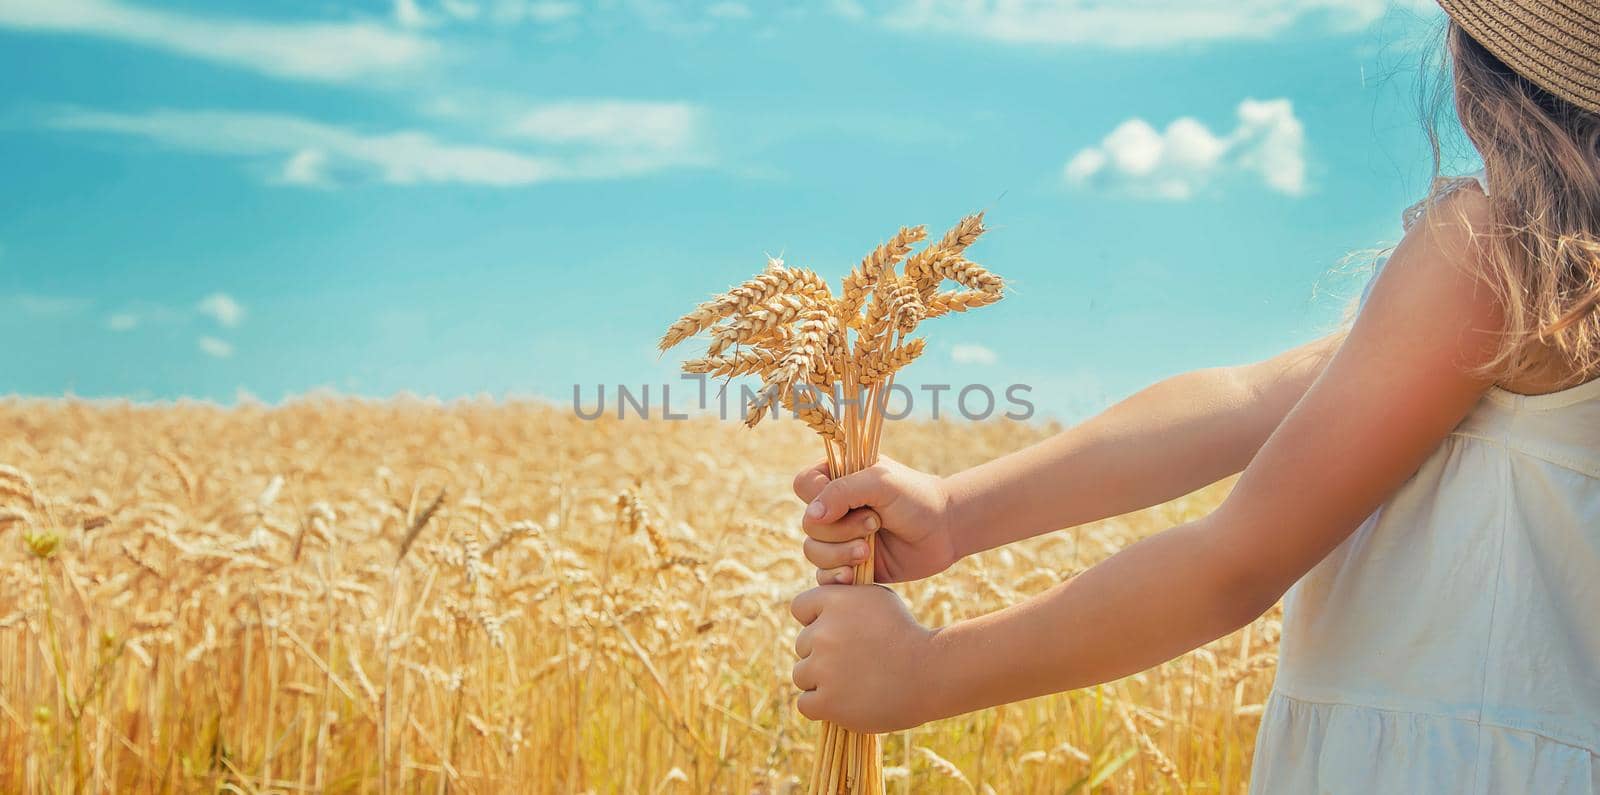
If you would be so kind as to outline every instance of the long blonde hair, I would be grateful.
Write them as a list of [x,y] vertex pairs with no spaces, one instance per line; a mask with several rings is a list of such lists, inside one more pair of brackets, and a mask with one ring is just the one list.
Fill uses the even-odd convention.
[[[1478,374],[1504,382],[1562,372],[1567,386],[1600,376],[1600,115],[1581,109],[1521,77],[1452,22],[1447,40],[1453,63],[1456,115],[1483,160],[1491,190],[1491,227],[1473,229],[1483,254],[1484,278],[1503,310],[1504,326],[1498,351]],[[1433,135],[1436,175],[1440,158],[1438,138]]]

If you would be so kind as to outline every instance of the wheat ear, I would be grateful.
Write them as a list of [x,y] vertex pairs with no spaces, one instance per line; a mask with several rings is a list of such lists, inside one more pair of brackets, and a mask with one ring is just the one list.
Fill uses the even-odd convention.
[[707,356],[717,356],[730,345],[754,342],[771,333],[781,325],[794,321],[804,312],[816,305],[816,300],[798,296],[780,296],[760,305],[757,310],[737,317],[727,324],[712,329],[713,340]]
[[[981,265],[959,257],[940,260],[931,267],[931,273],[940,281],[947,279],[958,283],[970,289],[997,296],[1003,293],[1003,280]],[[936,288],[938,282],[933,283]]]
[[745,282],[726,293],[702,304],[673,323],[658,343],[658,349],[664,351],[705,330],[721,320],[735,314],[742,314],[773,298],[785,295],[823,300],[831,299],[831,292],[825,280],[809,269],[795,269],[786,267],[773,260],[769,264],[767,271]]
[[926,238],[926,226],[919,225],[914,227],[902,227],[897,234],[865,257],[860,264],[843,279],[843,288],[836,314],[842,318],[858,314],[867,296],[882,274],[903,259],[914,245]]
[[942,260],[958,257],[986,231],[983,225],[983,212],[962,219],[945,234],[943,238],[907,260],[904,275],[915,282],[927,295],[936,287],[938,280],[932,276],[933,268]]
[[998,293],[985,292],[978,290],[965,290],[963,291],[949,291],[937,293],[925,302],[926,319],[936,318],[953,312],[960,313],[971,309],[990,305],[1000,300],[1002,296]]
[[910,364],[924,352],[926,345],[926,338],[918,336],[890,349],[878,352],[875,356],[862,364],[858,376],[861,386],[872,386],[886,382],[895,372]]

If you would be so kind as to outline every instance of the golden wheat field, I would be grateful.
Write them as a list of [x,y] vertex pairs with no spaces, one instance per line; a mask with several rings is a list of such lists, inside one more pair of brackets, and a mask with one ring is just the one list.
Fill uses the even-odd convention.
[[[820,454],[815,437],[797,422],[777,420],[753,432],[718,421],[580,421],[563,407],[536,404],[377,402],[327,398],[274,407],[10,401],[0,411],[0,792],[283,792],[782,793],[800,787],[814,756],[815,729],[793,709],[790,599],[810,584],[790,478]],[[1156,670],[1107,686],[974,713],[884,739],[889,792],[1243,792],[1259,707],[1271,683],[1277,611],[1239,632]],[[948,623],[1042,591],[1142,536],[1204,512],[1221,496],[1223,485],[1165,506],[987,553],[931,580],[897,588],[925,623]],[[884,431],[884,452],[918,468],[948,473],[1032,442],[1052,429],[1011,423],[894,423]]]

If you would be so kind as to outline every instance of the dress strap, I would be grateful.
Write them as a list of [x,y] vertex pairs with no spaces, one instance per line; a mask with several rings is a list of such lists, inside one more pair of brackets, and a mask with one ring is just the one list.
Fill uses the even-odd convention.
[[[1428,197],[1406,209],[1402,215],[1403,227],[1407,232],[1420,220],[1430,205],[1469,185],[1476,185],[1486,196],[1490,194],[1486,171],[1481,170],[1475,173],[1465,176],[1441,178],[1435,182],[1434,188]],[[1362,291],[1358,304],[1357,312],[1364,307],[1378,277],[1389,258],[1386,253],[1375,261],[1373,271]]]
[[1464,176],[1441,178],[1436,181],[1431,192],[1427,197],[1406,209],[1402,215],[1403,228],[1408,232],[1424,214],[1429,206],[1447,197],[1463,187],[1476,185],[1486,196],[1491,195],[1485,171],[1481,170],[1476,173]]

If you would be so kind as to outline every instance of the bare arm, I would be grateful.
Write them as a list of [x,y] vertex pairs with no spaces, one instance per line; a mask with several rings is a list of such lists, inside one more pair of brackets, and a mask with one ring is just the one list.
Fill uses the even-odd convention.
[[1222,636],[1256,617],[1348,535],[1411,475],[1480,399],[1489,382],[1468,373],[1491,352],[1500,320],[1492,299],[1476,278],[1470,234],[1453,216],[1457,208],[1481,219],[1488,202],[1479,194],[1462,192],[1434,210],[1440,222],[1419,224],[1392,257],[1360,318],[1332,361],[1252,460],[1231,495],[1211,516],[1147,538],[1063,585],[1004,610],[932,632],[915,624],[894,595],[882,589],[822,587],[797,597],[793,612],[807,626],[795,644],[803,659],[794,668],[802,713],[860,730],[887,730],[993,705],[1112,680],[1145,669]]
[[1330,360],[1345,336],[1341,331],[1261,362],[1243,366],[1200,370],[1164,380],[1132,396],[1094,418],[1035,445],[947,478],[951,533],[960,557],[1049,531],[1119,515],[1171,500],[1243,470]]
[[862,538],[877,531],[876,582],[900,582],[932,576],[967,555],[1046,532],[1137,510],[1175,498],[1242,470],[1337,351],[1345,336],[1340,332],[1258,363],[1186,373],[1151,386],[1089,421],[1024,450],[943,479],[913,470],[887,459],[862,472],[830,482],[825,461],[799,474],[793,484],[797,495],[811,503],[802,524],[807,532],[806,555],[818,568],[818,584],[853,582],[852,565],[865,559],[868,546]]

